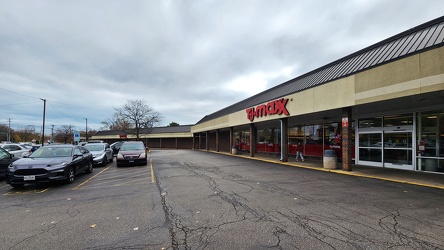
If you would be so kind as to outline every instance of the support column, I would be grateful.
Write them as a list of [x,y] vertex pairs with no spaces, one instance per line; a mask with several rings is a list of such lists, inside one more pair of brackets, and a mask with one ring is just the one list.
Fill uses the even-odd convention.
[[202,145],[201,147],[202,143],[202,138],[201,133],[197,134],[199,135],[198,142],[198,149],[202,149]]
[[280,118],[281,126],[281,151],[280,149],[281,154],[280,161],[284,162],[288,162],[288,118],[282,118],[281,120]]
[[216,152],[219,152],[219,129],[216,129]]
[[159,141],[159,146],[161,150],[162,147],[162,138],[160,138]]
[[178,138],[175,138],[175,148],[178,149]]
[[192,150],[195,150],[195,145],[196,141],[195,143],[195,136],[197,135],[193,134],[192,143]]
[[234,131],[233,127],[230,127],[229,134],[230,132],[229,144],[230,142],[229,148],[230,146],[230,153],[233,154],[232,149],[232,148],[234,145]]
[[209,148],[209,131],[208,131],[206,132],[205,133],[205,138],[206,136],[205,140],[206,138],[205,148],[208,152]]
[[256,130],[254,125],[252,122],[250,125],[250,156],[253,157],[256,149],[255,144],[256,146],[256,134],[257,130]]
[[347,107],[342,109],[342,170],[347,171],[352,171],[352,112],[350,107]]

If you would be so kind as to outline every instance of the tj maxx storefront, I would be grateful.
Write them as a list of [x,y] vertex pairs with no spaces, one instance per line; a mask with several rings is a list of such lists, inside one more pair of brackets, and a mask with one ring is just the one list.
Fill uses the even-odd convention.
[[276,154],[283,161],[288,161],[288,157],[294,157],[296,142],[303,143],[303,155],[310,157],[322,157],[325,150],[335,150],[344,170],[351,170],[352,163],[369,166],[444,173],[444,16],[394,36],[336,61],[216,112],[205,117],[191,128],[194,148],[226,152],[231,152],[233,145],[237,150],[247,152],[253,157],[257,154]]

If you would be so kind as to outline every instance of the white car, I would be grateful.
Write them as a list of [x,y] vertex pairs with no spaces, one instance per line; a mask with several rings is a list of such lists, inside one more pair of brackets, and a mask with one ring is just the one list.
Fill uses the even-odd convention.
[[19,144],[9,143],[7,144],[0,144],[0,147],[8,151],[8,152],[16,157],[21,158],[29,153],[29,149]]

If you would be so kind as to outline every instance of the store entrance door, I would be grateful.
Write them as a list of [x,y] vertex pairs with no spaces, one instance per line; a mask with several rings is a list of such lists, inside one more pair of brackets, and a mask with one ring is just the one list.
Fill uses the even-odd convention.
[[412,128],[413,127],[409,126],[403,129],[386,127],[378,131],[365,131],[359,132],[359,147],[358,151],[359,153],[358,164],[380,167],[394,168],[399,169],[414,170],[413,161],[413,151]]
[[402,130],[392,130],[384,131],[383,136],[383,142],[384,140],[383,149],[383,163],[384,167],[391,168],[410,170],[414,170],[413,161],[413,147],[412,130],[404,129]]

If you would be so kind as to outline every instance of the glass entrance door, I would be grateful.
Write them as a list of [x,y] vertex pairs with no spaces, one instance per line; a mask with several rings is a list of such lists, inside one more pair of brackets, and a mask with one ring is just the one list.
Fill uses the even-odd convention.
[[384,147],[383,155],[383,159],[384,167],[402,169],[413,170],[413,150],[412,131],[385,131],[383,135]]
[[375,117],[360,119],[358,121],[358,131],[359,137],[358,160],[358,164],[381,167],[414,170],[413,158],[414,150],[414,145],[412,137],[413,133],[413,114],[402,114],[400,115],[391,115],[379,117]]

